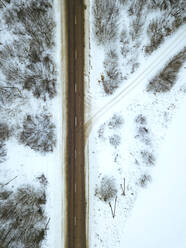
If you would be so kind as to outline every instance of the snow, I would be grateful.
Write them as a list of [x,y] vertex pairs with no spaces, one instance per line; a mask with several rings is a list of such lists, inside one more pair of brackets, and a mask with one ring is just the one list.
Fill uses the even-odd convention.
[[[58,76],[57,79],[57,96],[52,100],[44,102],[33,97],[27,91],[23,92],[24,98],[22,99],[18,99],[12,104],[6,106],[0,106],[1,112],[1,121],[7,121],[11,126],[14,125],[14,137],[10,138],[6,143],[7,149],[7,160],[3,163],[0,164],[0,183],[5,184],[12,179],[15,179],[7,185],[12,189],[16,189],[20,186],[29,184],[35,187],[41,187],[36,179],[39,176],[43,174],[46,176],[48,183],[46,190],[47,200],[45,208],[44,207],[47,218],[50,218],[46,239],[42,244],[42,248],[47,248],[54,247],[59,248],[63,242],[63,234],[62,230],[63,224],[63,216],[62,209],[64,205],[64,193],[63,191],[64,187],[62,178],[64,177],[62,162],[63,158],[61,153],[63,149],[62,130],[62,100],[61,69],[61,28],[60,24],[61,18],[60,1],[54,1],[55,15],[57,25],[56,30],[56,47],[54,53],[55,61],[57,65]],[[45,154],[41,154],[30,149],[30,148],[20,144],[15,138],[17,134],[16,128],[19,128],[25,115],[28,114],[34,115],[42,112],[43,110],[52,113],[52,120],[56,126],[57,144],[53,153]],[[1,36],[1,40],[2,44],[11,41],[14,37],[9,31],[5,30]],[[0,25],[4,25],[2,21]]]
[[157,166],[153,173],[153,180],[151,184],[137,200],[131,216],[127,221],[122,243],[123,247],[132,248],[144,248],[167,247],[172,248],[176,247],[181,248],[186,248],[186,237],[185,233],[186,213],[185,214],[186,203],[185,191],[186,185],[186,169],[185,165],[186,157],[185,149],[186,145],[186,135],[185,131],[186,121],[185,109],[186,105],[186,99],[182,103],[182,107],[176,115],[174,120],[170,127],[165,141],[161,148],[161,155],[157,164]]
[[[186,243],[184,229],[185,218],[184,207],[185,209],[184,188],[186,183],[184,166],[185,156],[174,143],[173,130],[173,121],[178,120],[177,125],[181,122],[177,114],[186,103],[185,64],[181,68],[175,85],[170,92],[155,95],[146,91],[146,87],[151,79],[160,72],[163,68],[185,45],[185,25],[181,26],[178,30],[164,40],[160,47],[149,56],[144,54],[143,45],[148,44],[149,38],[144,33],[141,37],[142,44],[135,58],[140,65],[138,69],[132,74],[128,73],[127,77],[113,95],[106,96],[99,82],[104,71],[103,63],[105,54],[111,46],[119,52],[119,41],[106,46],[97,46],[92,30],[93,20],[91,9],[92,0],[90,2],[90,72],[89,76],[90,80],[86,102],[88,106],[86,116],[87,132],[88,136],[86,146],[87,155],[86,159],[87,163],[86,173],[87,177],[88,224],[89,244],[91,248],[119,248],[123,247],[132,248],[171,247],[186,248]],[[116,215],[113,219],[109,205],[96,196],[96,188],[100,186],[101,179],[106,176],[114,178],[117,190]],[[109,123],[114,115],[120,116],[123,120],[123,124],[119,127],[111,128]],[[121,22],[130,30],[128,15],[123,11]],[[147,15],[145,29],[152,18],[160,15],[157,11]],[[109,139],[115,136],[120,137],[120,144],[113,146]],[[127,70],[119,54],[120,69],[125,76]],[[146,122],[142,124],[138,123],[135,119],[140,115],[145,116]],[[144,152],[150,154],[152,162],[147,164]],[[126,185],[126,195],[122,196],[123,181],[125,177]],[[142,179],[145,175],[148,180],[144,186]],[[180,156],[180,169],[178,170],[179,161],[176,156]],[[183,132],[184,124],[178,128]],[[135,86],[127,90],[133,82]],[[114,208],[114,198],[110,203]],[[168,154],[168,159],[163,156]],[[182,147],[184,153],[184,143]],[[181,215],[176,214],[181,211]]]
[[[124,122],[121,128],[112,130],[108,126],[109,119],[104,121],[103,125],[105,130],[102,138],[98,138],[98,133],[99,127],[95,127],[91,133],[88,143],[89,149],[89,195],[90,231],[89,229],[91,247],[108,247],[113,246],[118,248],[123,247],[123,237],[127,219],[133,212],[133,207],[136,206],[136,199],[143,197],[145,190],[140,188],[138,181],[141,176],[145,174],[152,176],[152,183],[156,177],[154,173],[155,169],[158,165],[159,158],[162,154],[161,147],[167,134],[167,129],[174,118],[177,110],[182,104],[182,102],[185,97],[185,93],[175,88],[171,93],[164,96],[155,96],[142,92],[140,93],[137,91],[130,103],[124,105],[115,113],[123,117]],[[102,202],[94,195],[96,186],[99,184],[103,176],[115,177],[118,191],[118,198],[115,219],[112,219],[111,212],[108,204]],[[147,118],[147,123],[146,127],[149,131],[147,144],[143,140],[136,138],[138,125],[134,121],[139,114],[143,114]],[[146,150],[155,156],[155,165],[147,166],[141,159],[140,152]],[[110,145],[109,138],[114,134],[121,136],[121,144],[116,148]],[[123,181],[124,176],[126,181],[126,197],[121,196],[122,191],[120,185]],[[178,85],[181,85],[181,81],[178,81]],[[111,118],[114,113],[110,113]]]

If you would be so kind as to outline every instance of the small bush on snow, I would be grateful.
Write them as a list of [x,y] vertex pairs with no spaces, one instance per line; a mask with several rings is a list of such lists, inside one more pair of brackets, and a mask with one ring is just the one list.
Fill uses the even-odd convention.
[[135,122],[142,125],[147,124],[146,117],[141,114],[140,114],[136,117],[135,121],[137,121]]
[[56,143],[55,130],[55,125],[51,122],[50,117],[51,116],[46,114],[42,114],[40,115],[34,115],[36,116],[28,115],[26,116],[23,123],[23,129],[20,135],[20,142],[25,145],[28,146],[35,151],[38,151],[42,153],[51,152],[52,152]]
[[101,200],[105,202],[109,202],[116,197],[117,193],[117,189],[115,184],[115,180],[113,178],[109,177],[106,177],[106,176],[102,178],[101,182],[100,187],[97,187],[95,191],[95,195]]
[[143,161],[147,166],[151,166],[154,165],[155,161],[155,158],[153,154],[148,151],[144,150],[145,151],[141,151],[141,156]]
[[142,188],[145,188],[152,180],[151,176],[146,174],[143,175],[139,178],[138,183]]
[[116,148],[120,145],[121,141],[121,137],[120,136],[115,134],[116,135],[111,135],[113,136],[109,137],[109,140],[110,144]]
[[110,129],[114,129],[119,128],[123,125],[124,121],[122,117],[122,116],[115,114],[114,114],[110,121],[109,120],[108,126]]

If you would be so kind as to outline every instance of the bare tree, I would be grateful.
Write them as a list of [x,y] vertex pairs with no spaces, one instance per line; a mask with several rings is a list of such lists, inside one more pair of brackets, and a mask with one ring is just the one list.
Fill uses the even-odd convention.
[[27,146],[28,146],[35,151],[38,151],[42,153],[51,152],[53,152],[53,150],[56,144],[55,125],[51,122],[51,118],[50,115],[46,114],[42,114],[38,115],[34,115],[36,116],[28,115],[26,116],[23,123],[23,130],[21,131],[19,139],[21,143]]
[[[95,191],[95,195],[101,200],[109,204],[109,206],[111,209],[112,216],[114,219],[115,215],[116,208],[117,196],[117,189],[115,184],[115,180],[113,178],[107,177],[103,177],[101,181],[100,187],[99,188],[97,187]],[[114,210],[112,207],[111,203],[113,199],[115,200],[114,206]]]

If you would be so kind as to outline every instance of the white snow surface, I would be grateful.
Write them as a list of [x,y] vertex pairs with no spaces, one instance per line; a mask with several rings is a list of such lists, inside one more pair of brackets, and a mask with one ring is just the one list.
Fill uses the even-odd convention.
[[[93,123],[90,135],[87,141],[87,149],[89,156],[89,162],[87,172],[88,180],[89,232],[89,242],[90,248],[138,248],[171,247],[186,248],[186,235],[184,231],[184,226],[186,222],[186,215],[184,211],[186,200],[184,193],[186,182],[185,176],[186,172],[184,165],[186,159],[184,151],[185,143],[183,134],[186,120],[184,108],[186,107],[186,73],[184,64],[179,72],[175,86],[169,92],[162,94],[153,94],[146,91],[146,87],[149,82],[170,60],[176,54],[184,47],[185,41],[178,42],[175,49],[165,56],[164,61],[160,61],[153,72],[147,73],[139,81],[139,85],[133,89],[129,94],[101,116],[97,122]],[[87,96],[91,109],[87,119],[95,113],[115,97],[116,93],[111,96],[105,95],[99,81],[104,70],[103,63],[105,52],[109,47],[97,47],[92,31],[90,31],[90,86]],[[100,200],[95,194],[96,188],[100,186],[101,179],[106,176],[115,179],[117,191],[116,213],[115,218],[112,217],[111,210],[108,203]],[[170,45],[175,34],[165,39],[165,40],[157,50],[152,54],[150,59],[139,53],[139,61],[140,65],[135,74],[128,75],[127,80],[119,86],[118,92],[125,88],[125,84],[129,83],[135,76],[147,66],[146,62],[150,62]],[[113,128],[109,124],[115,114],[123,120],[120,126]],[[141,153],[145,151],[152,155],[153,161],[151,165],[147,164]],[[118,145],[113,146],[110,141],[113,136],[120,136]],[[146,119],[145,123],[141,124],[137,123],[136,119],[140,114]],[[126,182],[126,195],[122,196],[122,189],[124,177]],[[144,175],[148,178],[147,185],[142,185],[140,180]],[[176,32],[181,34],[185,32],[185,25]],[[140,128],[145,128],[147,133],[139,134]],[[90,30],[93,21],[92,13],[90,13]],[[120,60],[122,74],[126,72]],[[110,203],[114,209],[114,198]],[[143,36],[145,44],[147,37]],[[149,15],[148,21],[153,17]],[[176,132],[179,127],[179,133]]]
[[[125,247],[125,229],[129,225],[126,222],[129,216],[133,216],[133,208],[137,209],[138,215],[141,208],[144,208],[144,213],[150,211],[151,214],[156,208],[149,209],[149,203],[152,199],[147,196],[144,203],[138,209],[136,199],[144,199],[144,195],[149,186],[153,183],[156,178],[155,170],[158,166],[160,173],[167,170],[167,176],[164,181],[168,180],[169,170],[164,167],[159,161],[162,155],[162,144],[169,144],[165,139],[169,125],[175,117],[177,111],[182,105],[185,98],[183,83],[185,72],[183,68],[176,86],[171,92],[164,95],[155,96],[144,91],[136,92],[130,102],[125,104],[115,113],[110,112],[110,118],[115,114],[119,115],[124,119],[123,124],[120,128],[110,129],[108,124],[110,120],[105,120],[101,127],[104,131],[102,137],[98,137],[100,126],[93,129],[88,142],[89,152],[89,214],[90,212],[89,221],[90,247],[119,247]],[[118,195],[116,209],[116,216],[113,220],[108,203],[101,202],[95,195],[96,185],[99,185],[103,176],[114,177],[118,191]],[[139,125],[135,121],[136,117],[141,114],[146,117],[147,123],[145,126],[148,130],[148,135],[145,142],[142,136],[137,138]],[[155,157],[155,165],[149,166],[145,164],[141,155],[141,151],[147,151]],[[144,189],[140,187],[139,180],[142,175],[149,175],[152,181]],[[109,142],[109,138],[113,135],[119,135],[121,138],[121,142],[116,149]],[[126,181],[126,197],[122,196],[121,185],[124,177]],[[157,187],[156,194],[160,191],[162,184]],[[139,226],[143,225],[141,220],[135,225]],[[126,231],[131,238],[132,233]],[[172,182],[175,186],[176,179]],[[132,223],[135,224],[135,216]],[[127,247],[130,247],[130,243],[127,243]]]
[[153,181],[149,187],[138,198],[133,209],[131,217],[127,220],[126,228],[122,237],[122,243],[123,247],[132,248],[144,248],[167,247],[172,248],[176,247],[181,248],[186,248],[186,234],[185,230],[186,216],[185,210],[186,206],[185,187],[186,189],[186,166],[185,168],[186,156],[185,150],[186,144],[186,131],[185,133],[186,119],[185,109],[186,107],[186,98],[182,103],[182,107],[176,115],[174,120],[169,129],[164,143],[161,147],[161,155],[157,164],[157,166],[153,173]]
[[[0,165],[0,183],[5,184],[12,179],[15,179],[7,185],[8,187],[14,189],[27,184],[37,187],[41,187],[36,178],[44,174],[47,179],[48,183],[46,190],[46,206],[44,207],[45,213],[48,219],[50,218],[46,239],[42,242],[42,248],[49,248],[53,247],[60,248],[63,241],[62,232],[62,210],[63,200],[62,165],[62,107],[61,71],[61,35],[60,12],[59,1],[57,0],[54,3],[54,9],[57,26],[56,27],[56,45],[54,53],[56,65],[58,73],[57,90],[58,94],[54,99],[44,103],[43,101],[30,96],[31,94],[25,91],[25,96],[23,100],[15,102],[9,109],[4,112],[1,112],[2,121],[6,121],[11,124],[18,125],[22,122],[23,118],[26,114],[34,114],[42,112],[43,109],[52,114],[52,121],[56,126],[57,143],[53,153],[43,154],[34,151],[29,147],[19,144],[15,138],[12,138],[6,143],[7,147],[7,160]],[[4,32],[5,35],[0,39],[2,43],[10,40],[12,37],[10,33]],[[1,105],[0,108],[4,109]]]

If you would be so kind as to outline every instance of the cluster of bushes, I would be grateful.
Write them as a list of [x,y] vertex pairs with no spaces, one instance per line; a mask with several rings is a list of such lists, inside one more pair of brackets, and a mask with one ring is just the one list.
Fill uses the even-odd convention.
[[38,98],[47,99],[47,97],[52,98],[56,95],[56,73],[54,60],[52,54],[53,49],[55,44],[54,39],[55,22],[53,17],[52,0],[43,1],[45,0],[38,1],[34,0],[30,0],[28,1],[17,1],[6,7],[3,16],[4,21],[7,29],[11,31],[16,37],[13,41],[3,45],[0,49],[0,69],[7,81],[7,86],[16,86],[20,89],[25,89],[32,92],[35,97]]
[[147,122],[146,117],[141,114],[140,114],[136,117],[135,121],[137,125],[137,135],[134,137],[137,138],[142,142],[147,145],[151,144],[150,143],[149,130],[147,126]]
[[124,121],[121,115],[117,114],[114,114],[110,120],[105,123],[99,128],[98,133],[98,137],[104,139],[104,134],[106,126],[107,127],[109,131],[114,131],[110,137],[109,135],[109,141],[110,145],[112,145],[115,149],[119,146],[121,142],[121,138],[120,135],[117,134],[116,130],[121,128],[122,124],[123,126]]
[[[150,135],[150,132],[147,125],[147,120],[145,116],[141,114],[140,114],[135,118],[135,122],[137,126],[137,135],[134,137],[140,140],[143,144],[144,148],[140,151],[139,155],[140,163],[137,159],[136,162],[136,163],[139,167],[141,163],[145,168],[149,168],[155,165],[155,161],[156,161],[155,157],[152,151]],[[152,181],[152,179],[148,172],[145,172],[140,175],[136,183],[138,185],[144,188]]]
[[183,0],[173,1],[169,0],[165,0],[159,1],[160,0],[156,1],[150,1],[149,4],[149,8],[153,10],[159,10],[161,14],[160,17],[154,18],[150,23],[147,29],[147,34],[149,38],[150,42],[150,44],[145,47],[145,53],[150,54],[159,47],[160,44],[164,41],[165,37],[166,37],[175,32],[180,26],[186,22],[185,11],[186,6],[186,2]]
[[162,93],[170,91],[176,82],[178,73],[186,59],[186,48],[184,48],[184,49],[171,59],[171,61],[164,67],[162,71],[151,80],[147,87],[147,91],[149,91],[155,93]]
[[37,188],[30,185],[19,186],[15,191],[10,191],[4,186],[0,186],[0,248],[15,248],[26,247],[41,248],[42,241],[45,239],[49,221],[45,214],[44,207],[46,203],[46,195],[44,187]]
[[94,0],[93,3],[93,8],[92,6],[94,22],[93,29],[94,35],[96,40],[99,45],[103,45],[111,41],[113,41],[117,39],[118,30],[119,12],[119,4],[118,0],[115,1],[111,0],[103,1],[105,0]]
[[[13,39],[12,39],[0,44],[0,70],[3,76],[3,80],[0,83],[0,103],[5,106],[11,103],[11,108],[14,108],[13,104],[18,98],[22,98],[26,101],[29,101],[26,91],[32,92],[30,96],[46,101],[52,99],[56,94],[56,88],[57,76],[56,67],[54,59],[55,37],[55,23],[53,9],[53,0],[33,0],[23,1],[19,0],[15,1],[4,0],[0,1],[4,6],[1,14],[3,19],[1,23],[2,27],[12,34]],[[45,112],[44,113],[33,115],[26,115],[21,126],[16,132],[16,136],[20,143],[30,147],[32,150],[42,152],[40,153],[52,152],[56,142],[55,130],[55,126],[52,121],[51,116]],[[3,136],[7,131],[7,124],[0,124],[0,162],[4,162],[7,153],[5,143]]]

